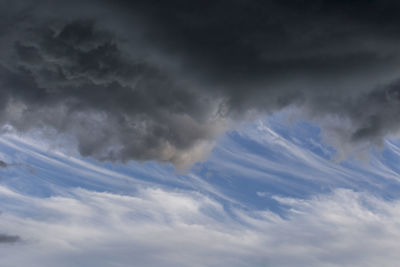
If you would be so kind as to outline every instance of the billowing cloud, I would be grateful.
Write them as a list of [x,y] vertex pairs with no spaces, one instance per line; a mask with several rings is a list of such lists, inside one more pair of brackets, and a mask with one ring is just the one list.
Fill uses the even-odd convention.
[[14,62],[2,67],[1,78],[5,104],[2,111],[3,123],[9,124],[21,131],[27,131],[34,128],[49,128],[58,132],[69,134],[78,141],[80,154],[108,160],[130,160],[128,159],[170,161],[176,164],[192,163],[204,157],[204,153],[211,148],[212,141],[224,128],[222,119],[218,115],[218,103],[211,96],[202,94],[186,85],[184,81],[176,81],[155,65],[130,56],[128,52],[124,52],[110,33],[95,29],[92,21],[76,21],[62,25],[60,29],[53,29],[47,26],[31,30],[31,37],[13,42]]
[[231,121],[241,120],[250,114],[272,112],[293,105],[299,107],[300,113],[318,121],[326,128],[328,142],[346,148],[380,142],[385,135],[397,133],[400,127],[397,121],[399,113],[398,80],[399,54],[398,13],[400,5],[393,1],[316,1],[268,2],[246,1],[203,1],[189,4],[183,1],[169,1],[165,3],[150,1],[72,1],[66,4],[59,1],[21,1],[17,4],[6,0],[2,2],[0,28],[1,50],[0,54],[1,124],[10,125],[22,132],[38,129],[65,135],[76,143],[81,154],[104,160],[152,160],[167,161],[183,167],[204,157],[211,148],[216,137],[230,126]]

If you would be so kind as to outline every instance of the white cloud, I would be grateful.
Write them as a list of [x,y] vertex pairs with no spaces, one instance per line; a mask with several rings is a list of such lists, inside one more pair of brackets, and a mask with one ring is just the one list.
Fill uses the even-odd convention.
[[[397,266],[400,256],[398,245],[400,238],[400,201],[388,201],[375,197],[369,193],[339,189],[330,194],[315,195],[312,199],[296,199],[275,195],[271,188],[259,186],[252,196],[258,195],[257,201],[270,201],[270,197],[289,209],[283,218],[269,211],[253,211],[242,208],[245,204],[237,201],[213,182],[212,178],[202,179],[195,172],[184,176],[172,174],[161,167],[154,168],[150,165],[143,165],[141,170],[156,178],[147,180],[142,177],[132,178],[130,172],[121,172],[118,168],[111,169],[57,152],[47,151],[37,144],[12,136],[0,138],[4,155],[16,152],[30,160],[23,160],[41,169],[34,179],[29,175],[18,183],[11,177],[3,180],[3,184],[0,188],[0,208],[3,212],[0,218],[0,234],[21,237],[22,242],[0,244],[0,267],[29,266],[35,267],[72,266],[197,266]],[[377,178],[383,187],[385,179],[398,181],[398,173],[378,157],[371,158],[372,165],[353,169],[330,162],[297,145],[268,128],[259,126],[241,134],[246,138],[257,141],[260,148],[269,149],[271,157],[256,154],[241,148],[240,144],[232,142],[220,145],[218,153],[225,152],[213,159],[227,175],[243,174],[249,184],[253,180],[249,178],[252,174],[259,180],[272,180],[286,188],[292,187],[299,191],[298,185],[292,179],[273,176],[274,171],[280,170],[320,184],[325,181],[337,187],[339,183],[359,185],[360,190],[366,189],[362,181],[373,183]],[[30,182],[38,188],[42,185],[41,178],[47,178],[53,196],[45,198],[29,195]],[[84,186],[88,184],[102,185],[93,189],[89,185],[84,189],[66,189],[77,185]],[[390,151],[397,152],[399,146],[388,141]],[[171,189],[175,183],[186,185],[180,189]],[[163,186],[156,181],[166,181],[172,184]],[[136,166],[126,166],[126,170],[134,170]],[[15,170],[17,176],[24,170]],[[131,195],[120,195],[120,191]],[[111,192],[97,192],[105,189]],[[306,191],[312,193],[312,187]]]
[[4,212],[0,218],[0,230],[6,233],[18,234],[25,241],[19,244],[3,245],[0,251],[1,266],[148,266],[395,266],[400,258],[398,243],[400,239],[400,202],[389,202],[366,194],[342,189],[328,195],[321,195],[308,200],[274,197],[277,201],[291,208],[285,219],[269,211],[249,212],[237,209],[230,210],[235,216],[225,210],[221,204],[199,193],[184,191],[168,191],[155,188],[141,188],[136,196],[127,196],[76,189],[68,196],[44,198],[27,197],[1,186],[0,195]]

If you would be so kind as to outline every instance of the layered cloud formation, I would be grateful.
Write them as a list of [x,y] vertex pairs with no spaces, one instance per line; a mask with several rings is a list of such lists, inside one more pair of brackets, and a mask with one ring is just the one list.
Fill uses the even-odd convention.
[[261,3],[256,1],[199,1],[195,3],[182,1],[157,2],[153,1],[34,1],[5,1],[1,1],[0,39],[1,124],[11,126],[22,132],[39,129],[49,136],[60,136],[77,145],[81,154],[103,160],[155,160],[172,162],[179,167],[187,166],[203,158],[210,150],[215,139],[235,122],[255,114],[273,112],[288,106],[297,106],[300,115],[319,121],[326,131],[326,139],[344,153],[369,144],[379,144],[384,136],[398,132],[399,96],[398,68],[399,64],[398,4],[394,1],[270,1]]
[[[387,140],[387,149],[380,155],[371,155],[371,165],[348,161],[339,165],[327,159],[328,149],[317,140],[318,135],[305,125],[281,128],[279,123],[260,122],[242,131],[228,134],[217,146],[208,163],[198,165],[187,175],[178,175],[165,165],[132,163],[118,166],[69,156],[58,152],[50,152],[37,142],[10,135],[0,138],[0,159],[9,164],[9,168],[0,170],[4,178],[0,187],[0,200],[3,213],[0,217],[0,230],[8,238],[0,239],[0,261],[3,266],[129,266],[133,265],[148,266],[265,266],[396,266],[399,260],[398,240],[400,236],[399,170],[400,144]],[[22,160],[29,167],[13,167]]]
[[9,231],[17,231],[23,235],[24,241],[16,246],[3,246],[0,252],[3,266],[31,265],[36,266],[125,266],[135,265],[158,266],[219,266],[223,265],[238,266],[260,266],[264,265],[285,266],[395,266],[399,259],[397,244],[400,237],[398,202],[389,203],[368,195],[340,189],[330,195],[316,197],[309,200],[277,198],[280,202],[291,207],[288,217],[284,219],[270,212],[246,212],[235,210],[235,219],[225,212],[221,204],[194,192],[173,192],[149,189],[141,190],[137,196],[124,196],[106,193],[99,193],[77,190],[69,197],[54,197],[47,199],[33,198],[19,195],[0,186],[0,195],[2,199],[16,201],[24,207],[32,217],[23,217],[8,214],[0,222],[0,227]]

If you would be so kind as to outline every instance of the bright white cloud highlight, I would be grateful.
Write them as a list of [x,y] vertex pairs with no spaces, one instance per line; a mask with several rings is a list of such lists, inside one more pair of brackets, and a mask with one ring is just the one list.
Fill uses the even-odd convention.
[[322,195],[306,200],[278,197],[274,199],[290,208],[285,219],[269,211],[249,212],[238,209],[226,210],[216,201],[196,192],[167,191],[155,188],[141,188],[136,196],[126,196],[75,189],[69,195],[46,198],[27,197],[0,186],[1,205],[12,212],[4,212],[0,221],[0,229],[5,232],[21,235],[23,242],[11,245],[3,245],[0,254],[2,266],[190,266],[395,266],[400,259],[398,244],[400,236],[400,201],[390,202],[374,197],[369,194],[339,189],[328,195]]

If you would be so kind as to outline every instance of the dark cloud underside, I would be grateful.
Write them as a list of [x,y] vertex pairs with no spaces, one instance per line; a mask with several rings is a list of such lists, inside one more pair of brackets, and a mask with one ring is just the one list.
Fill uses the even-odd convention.
[[[212,141],[234,121],[245,117],[249,111],[271,112],[293,105],[297,105],[305,116],[318,119],[337,144],[377,143],[387,134],[397,133],[400,125],[397,121],[399,113],[399,48],[400,5],[394,1],[130,1],[26,1],[16,3],[2,0],[1,4],[0,35],[1,41],[0,64],[0,123],[9,124],[21,131],[39,129],[69,136],[78,144],[79,151],[84,155],[106,160],[151,160],[168,161],[180,166],[190,164],[204,157],[212,146]],[[344,128],[330,123],[332,117],[347,123]]]
[[19,236],[3,234],[0,234],[0,244],[10,244],[15,243],[20,241],[20,237]]
[[0,167],[3,168],[7,168],[8,166],[8,164],[3,161],[0,160]]

